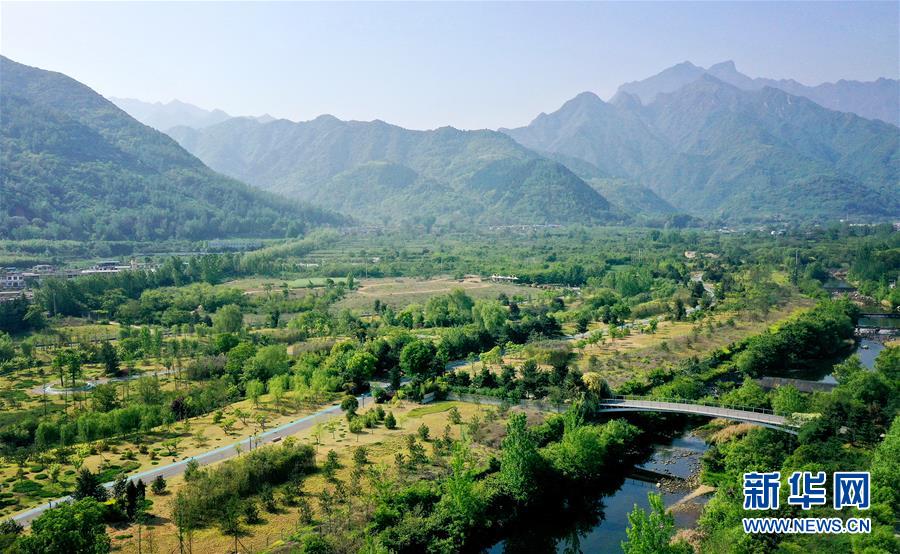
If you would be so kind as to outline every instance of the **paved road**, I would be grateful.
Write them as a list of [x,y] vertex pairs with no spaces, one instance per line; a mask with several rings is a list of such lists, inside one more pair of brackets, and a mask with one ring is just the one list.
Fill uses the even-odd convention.
[[[207,465],[235,457],[238,453],[235,447],[240,445],[241,451],[247,451],[253,448],[276,441],[309,428],[320,422],[327,420],[340,413],[340,404],[333,404],[316,412],[267,431],[259,435],[211,450],[199,455],[166,465],[152,468],[129,476],[132,480],[141,479],[148,484],[159,475],[169,478],[182,474],[191,459],[195,460],[201,465]],[[65,496],[25,511],[13,515],[12,519],[23,525],[28,525],[45,511],[63,502],[71,500],[72,496]],[[357,396],[360,405],[363,406],[368,395]],[[112,488],[113,482],[104,483],[105,488]]]
[[[84,387],[75,389],[75,392],[85,392],[90,390],[98,385],[113,382],[120,382],[134,380],[147,376],[156,376],[160,377],[176,373],[178,370],[172,369],[155,372],[148,372],[138,373],[121,377],[102,377],[95,379],[89,380]],[[36,387],[31,390],[35,394],[47,394],[60,395],[73,392],[72,389],[57,388],[53,382],[48,382],[41,386]]]

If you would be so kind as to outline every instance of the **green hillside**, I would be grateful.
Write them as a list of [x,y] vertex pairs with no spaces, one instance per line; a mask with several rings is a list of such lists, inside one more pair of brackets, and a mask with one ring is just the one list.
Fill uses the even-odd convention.
[[198,239],[232,236],[293,236],[313,225],[342,223],[341,217],[253,190],[244,184],[215,173],[165,135],[138,122],[86,86],[62,74],[37,69],[0,57],[0,136],[2,172],[0,179],[0,238],[59,238],[83,240],[149,240],[169,238]]
[[558,153],[588,161],[606,174],[645,185],[674,207],[699,217],[749,221],[762,220],[820,220],[847,217],[882,219],[894,217],[900,212],[900,130],[892,125],[826,109],[811,101],[770,88],[747,92],[705,75],[675,91],[659,93],[647,107],[627,92],[621,92],[608,104],[592,94],[581,94],[553,114],[539,116],[529,126],[505,131],[526,147]]
[[501,133],[490,131],[462,131],[448,127],[427,131],[413,131],[378,121],[368,122],[342,121],[328,115],[300,124],[284,120],[264,123],[248,118],[237,118],[200,130],[178,127],[169,133],[212,168],[265,189],[338,210],[372,223],[393,223],[422,220],[466,224],[595,223],[621,219],[604,197],[564,166],[530,151]]

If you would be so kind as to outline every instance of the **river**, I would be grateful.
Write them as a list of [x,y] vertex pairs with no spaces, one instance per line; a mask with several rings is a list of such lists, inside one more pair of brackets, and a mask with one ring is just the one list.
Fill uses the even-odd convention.
[[[581,521],[550,516],[543,522],[534,522],[526,531],[521,530],[487,550],[491,554],[506,554],[530,552],[556,552],[561,553],[584,552],[621,552],[620,542],[626,539],[627,517],[636,505],[648,510],[647,494],[651,492],[661,492],[666,506],[671,506],[691,492],[687,482],[661,487],[646,481],[646,477],[636,478],[629,477],[624,480],[615,492],[603,496],[596,500],[596,505],[586,507],[589,513]],[[686,480],[699,471],[700,459],[708,447],[704,440],[686,432],[666,444],[656,446],[650,458],[638,468],[681,478]],[[693,526],[707,497],[701,497],[683,505],[675,512],[676,524],[680,529]]]

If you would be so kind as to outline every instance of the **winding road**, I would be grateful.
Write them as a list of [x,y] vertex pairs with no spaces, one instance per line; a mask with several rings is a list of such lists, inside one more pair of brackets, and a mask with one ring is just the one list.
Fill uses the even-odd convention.
[[[130,480],[141,479],[148,484],[158,476],[169,478],[182,474],[190,460],[195,460],[201,465],[208,465],[235,457],[239,454],[237,447],[244,451],[277,441],[307,429],[322,421],[328,420],[340,412],[340,404],[333,404],[314,413],[292,421],[259,434],[185,459],[162,466],[156,467],[128,476]],[[64,502],[72,500],[72,496],[65,496],[22,512],[12,515],[12,519],[21,524],[27,526],[45,511]],[[364,404],[367,394],[356,397],[361,406]],[[113,482],[108,482],[103,485],[108,489],[112,487]]]
[[176,373],[178,370],[172,369],[170,370],[151,372],[145,372],[119,377],[101,377],[87,381],[85,385],[76,389],[66,388],[57,388],[52,381],[45,384],[34,388],[30,391],[35,394],[46,394],[59,395],[76,392],[86,392],[91,390],[101,384],[129,381],[138,379],[147,376],[155,376],[159,377]]

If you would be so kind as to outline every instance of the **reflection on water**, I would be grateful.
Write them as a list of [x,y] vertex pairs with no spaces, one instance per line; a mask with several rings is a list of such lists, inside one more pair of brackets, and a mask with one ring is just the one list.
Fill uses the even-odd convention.
[[[869,369],[874,369],[875,360],[880,352],[885,348],[882,342],[868,338],[862,338],[859,341],[853,353],[858,356],[863,366]],[[837,382],[831,372],[831,367],[823,373],[820,373],[814,376],[818,382],[836,384]]]
[[859,358],[862,364],[867,368],[874,369],[874,364],[876,356],[886,347],[880,342],[869,339],[862,339],[855,353]]
[[[584,506],[569,506],[565,517],[555,517],[549,513],[543,521],[529,523],[522,528],[511,531],[507,539],[496,544],[487,551],[492,554],[534,553],[547,552],[568,553],[621,552],[620,542],[626,539],[627,517],[636,504],[646,510],[650,507],[646,496],[651,492],[661,492],[666,506],[670,506],[690,492],[686,486],[674,491],[663,491],[653,483],[627,477],[615,492],[587,502]],[[640,468],[687,479],[699,466],[700,459],[708,447],[703,440],[686,433],[666,445],[658,446],[651,457]],[[697,516],[696,510],[675,513],[676,523],[679,527],[692,526]]]

